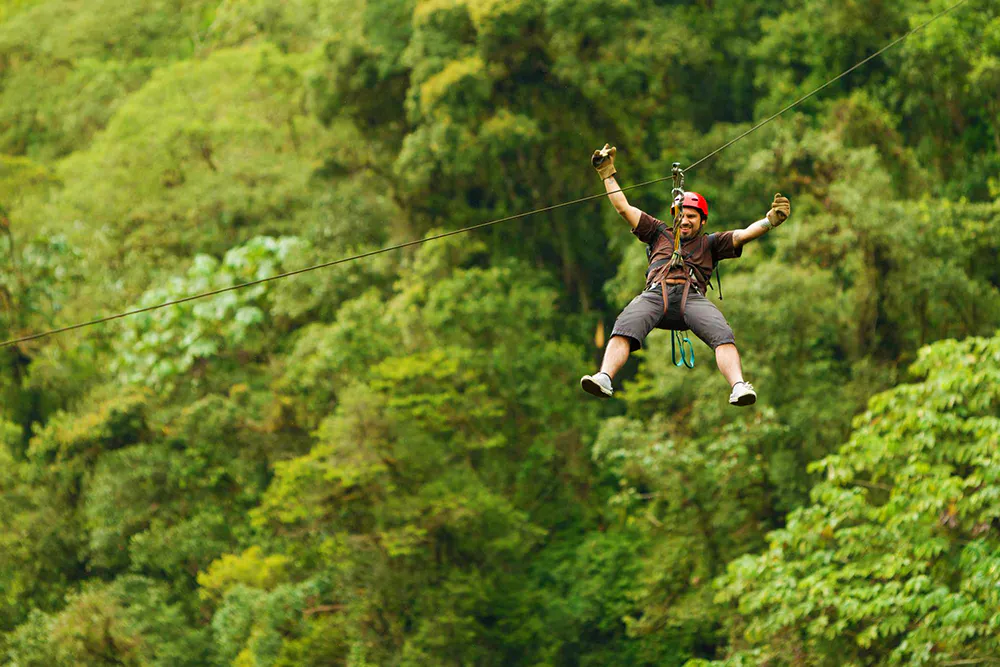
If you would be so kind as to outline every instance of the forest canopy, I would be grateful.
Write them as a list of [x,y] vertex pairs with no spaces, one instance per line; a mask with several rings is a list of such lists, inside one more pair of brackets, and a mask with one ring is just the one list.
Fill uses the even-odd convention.
[[[668,332],[654,332],[616,380],[616,397],[603,403],[579,391],[579,377],[595,370],[616,314],[644,287],[645,249],[604,198],[80,330],[0,348],[0,663],[15,665],[400,665],[614,666],[1000,664],[1000,5],[968,0],[888,51],[691,171],[686,184],[709,200],[709,231],[740,229],[763,217],[776,191],[791,198],[793,216],[723,266],[724,311],[760,400],[751,409],[733,409],[709,348],[696,340],[694,370],[673,366]],[[603,192],[590,153],[610,141],[623,186],[669,176],[673,162],[689,165],[952,4],[953,0],[831,3],[807,0],[0,0],[0,329],[5,340],[239,284]],[[627,190],[628,202],[658,218],[669,217],[670,183]]]

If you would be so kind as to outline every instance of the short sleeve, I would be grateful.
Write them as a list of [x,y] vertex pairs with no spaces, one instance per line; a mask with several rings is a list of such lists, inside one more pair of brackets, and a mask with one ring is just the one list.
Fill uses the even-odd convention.
[[641,242],[648,244],[652,242],[655,236],[656,231],[659,226],[663,224],[661,221],[649,215],[645,212],[641,212],[639,223],[632,232]]
[[734,246],[733,231],[726,231],[709,234],[709,238],[712,257],[715,262],[725,259],[737,258],[742,256],[742,246],[738,247]]

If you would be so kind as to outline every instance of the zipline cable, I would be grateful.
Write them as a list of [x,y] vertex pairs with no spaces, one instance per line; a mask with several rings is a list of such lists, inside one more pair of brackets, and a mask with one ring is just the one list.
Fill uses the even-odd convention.
[[[614,191],[597,194],[493,220],[460,229],[375,250],[260,279],[186,297],[101,318],[6,341],[0,344],[0,349],[17,344],[42,338],[200,299],[281,279],[316,270],[330,267],[476,230],[490,226],[582,203],[617,193],[648,186],[672,179],[674,176],[667,176],[620,188]],[[953,5],[939,12],[923,23],[899,37],[879,50],[749,129],[684,169],[689,171],[731,146],[827,87],[966,2],[968,0],[961,0]]]
[[[183,303],[265,283],[304,273],[345,263],[451,236],[468,232],[501,223],[607,196],[605,192],[597,195],[593,195],[543,208],[482,223],[472,226],[367,252],[264,278],[186,297],[171,301],[89,321],[0,343],[0,349],[11,345],[94,325]],[[640,187],[644,184],[639,184],[623,188],[619,191]]]
[[684,171],[689,171],[773,120],[787,111],[805,101],[817,93],[878,56],[910,36],[966,2],[966,0],[960,0],[957,3],[941,11],[920,25],[912,29],[876,52],[810,92],[795,101],[709,154],[687,167]]

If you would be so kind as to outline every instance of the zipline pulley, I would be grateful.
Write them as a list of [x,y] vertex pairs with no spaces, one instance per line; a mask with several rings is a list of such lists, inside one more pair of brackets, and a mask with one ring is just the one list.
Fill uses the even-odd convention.
[[674,214],[673,227],[674,247],[674,251],[670,259],[669,268],[676,268],[684,266],[684,260],[681,251],[681,240],[679,232],[679,228],[683,217],[683,208],[682,204],[685,192],[684,188],[685,180],[684,172],[679,162],[672,163],[673,188],[671,192]]
[[672,191],[672,196],[675,201],[679,197],[683,197],[684,191],[685,177],[684,172],[679,162],[674,162],[672,165],[672,176],[674,184]]

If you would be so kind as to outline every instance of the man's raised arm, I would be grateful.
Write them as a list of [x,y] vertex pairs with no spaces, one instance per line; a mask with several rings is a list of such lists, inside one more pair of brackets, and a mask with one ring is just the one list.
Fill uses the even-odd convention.
[[640,210],[630,205],[615,179],[616,170],[614,166],[614,159],[617,149],[606,144],[602,149],[595,151],[592,157],[592,164],[598,172],[603,181],[610,200],[616,210],[630,225],[633,230],[638,226],[641,214]]
[[771,208],[763,219],[753,223],[744,229],[733,231],[733,244],[737,249],[748,242],[760,237],[775,227],[780,226],[790,215],[790,201],[779,193],[774,196]]

